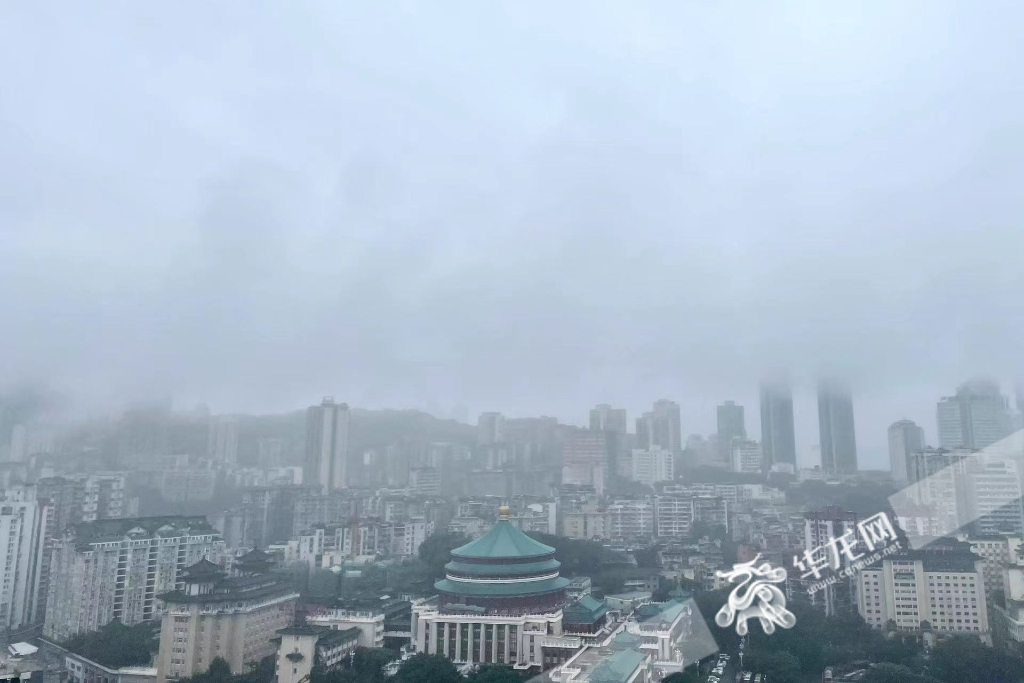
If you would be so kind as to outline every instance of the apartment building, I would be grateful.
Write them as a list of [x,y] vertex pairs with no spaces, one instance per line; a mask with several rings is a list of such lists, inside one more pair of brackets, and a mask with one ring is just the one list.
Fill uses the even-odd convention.
[[8,629],[36,622],[41,618],[40,601],[45,592],[42,576],[47,541],[48,521],[53,509],[47,501],[37,500],[33,486],[9,488],[0,504],[0,556],[5,560],[0,566],[0,627]]
[[53,542],[44,628],[44,635],[60,642],[76,634],[97,630],[116,618],[127,626],[159,616],[156,595],[180,587],[182,570],[202,559],[218,555],[223,551],[223,543],[203,516],[168,516],[97,521],[71,526]]
[[263,552],[255,549],[236,563],[240,576],[227,579],[221,567],[205,559],[191,565],[181,572],[179,588],[158,596],[164,605],[157,662],[157,683],[193,676],[206,672],[214,658],[220,657],[227,661],[234,675],[243,673],[247,664],[254,663],[276,652],[275,637],[278,631],[292,624],[299,592],[284,579],[271,574]]
[[1022,546],[1022,540],[1020,536],[993,535],[964,535],[958,535],[958,539],[969,544],[971,551],[980,557],[983,561],[982,567],[983,571],[986,596],[991,597],[995,591],[1006,591],[1006,571],[1009,566],[1016,564],[1017,556]]
[[608,535],[612,540],[650,539],[654,531],[654,506],[649,500],[617,500],[607,507],[608,526]]
[[599,511],[595,506],[589,509],[570,511],[562,513],[562,535],[570,538],[590,540],[608,538],[608,531],[607,514],[603,511]]
[[857,605],[859,614],[871,627],[883,629],[891,620],[900,631],[920,631],[924,621],[929,623],[933,631],[972,634],[988,642],[991,638],[984,580],[983,559],[971,552],[969,543],[944,538],[920,550],[905,551],[885,558],[856,575],[858,586]]

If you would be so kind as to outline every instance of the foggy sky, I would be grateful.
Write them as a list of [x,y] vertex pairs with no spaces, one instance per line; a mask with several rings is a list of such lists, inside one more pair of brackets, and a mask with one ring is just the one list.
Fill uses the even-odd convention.
[[813,383],[823,372],[847,378],[853,386],[862,466],[884,466],[885,427],[904,416],[917,420],[935,442],[935,400],[977,373],[1008,379],[1022,370],[1024,294],[1022,199],[1024,89],[1018,31],[1024,10],[1013,2],[719,3],[506,2],[460,3],[297,2],[7,2],[0,12],[0,384],[38,378],[96,409],[169,391],[185,407],[204,400],[215,412],[295,410],[330,394],[359,407],[498,410],[510,415],[552,414],[582,424],[594,402],[629,407],[631,418],[662,396],[681,402],[684,434],[714,432],[714,404],[732,398],[747,406],[748,430],[757,436],[757,381],[766,373],[788,368],[797,384],[797,428],[801,462],[818,439]]

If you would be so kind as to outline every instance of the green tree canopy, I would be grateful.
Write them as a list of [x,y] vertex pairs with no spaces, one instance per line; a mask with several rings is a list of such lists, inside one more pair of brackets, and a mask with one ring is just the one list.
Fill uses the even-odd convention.
[[792,653],[785,651],[759,651],[751,653],[744,663],[746,668],[764,675],[772,683],[800,683],[802,679],[800,662]]
[[523,683],[523,677],[510,666],[489,665],[485,665],[470,674],[466,679],[466,683]]
[[[931,651],[929,673],[944,683],[958,683],[983,680],[987,683],[1020,683],[1024,678],[1024,659],[1002,650],[986,646],[977,639],[969,636],[957,636],[941,642]],[[979,673],[983,673],[985,678],[979,679]]]
[[454,664],[442,655],[431,655],[420,653],[405,661],[401,666],[395,676],[390,679],[388,683],[462,683],[462,678]]
[[889,663],[880,663],[870,669],[863,680],[863,683],[939,683],[935,679],[925,675],[916,673],[911,669],[905,666]]
[[62,645],[69,650],[98,663],[111,668],[119,668],[127,666],[147,666],[151,663],[153,654],[159,649],[159,623],[143,623],[130,627],[123,624],[118,620],[113,620],[98,631],[76,635]]
[[426,539],[420,546],[418,550],[418,555],[421,561],[429,568],[431,575],[436,578],[444,577],[444,567],[450,559],[450,551],[469,542],[469,538],[461,534],[444,532],[446,533],[436,533]]

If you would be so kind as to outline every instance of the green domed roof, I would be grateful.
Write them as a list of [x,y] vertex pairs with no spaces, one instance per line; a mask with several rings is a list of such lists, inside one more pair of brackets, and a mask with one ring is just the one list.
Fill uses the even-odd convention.
[[453,558],[464,559],[512,559],[540,557],[553,554],[556,549],[532,539],[506,519],[501,519],[493,526],[489,532],[480,538],[453,550],[451,554]]

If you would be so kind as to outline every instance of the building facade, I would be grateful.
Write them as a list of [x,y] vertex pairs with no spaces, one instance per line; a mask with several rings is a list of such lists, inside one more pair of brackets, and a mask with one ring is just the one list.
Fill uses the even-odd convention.
[[657,446],[652,446],[646,449],[632,449],[632,480],[653,487],[655,483],[674,480],[674,462],[675,456],[672,452]]
[[796,471],[796,450],[792,392],[788,382],[778,380],[771,382],[763,382],[760,388],[761,440],[764,464],[767,471],[777,464],[791,465]]
[[562,443],[562,485],[592,486],[599,496],[604,494],[612,456],[612,443],[608,432],[574,429],[566,434]]
[[255,550],[235,562],[239,576],[229,579],[218,565],[202,560],[184,569],[179,582],[181,588],[159,595],[164,605],[157,662],[157,683],[193,676],[206,672],[214,658],[220,657],[227,661],[233,674],[243,673],[247,664],[258,662],[276,651],[274,639],[277,632],[293,623],[299,592],[285,580],[271,574],[269,559],[262,551]]
[[45,598],[44,567],[48,539],[49,517],[52,513],[52,508],[47,501],[36,499],[34,487],[20,487],[8,491],[6,499],[0,501],[0,545],[5,561],[0,567],[0,625],[7,629],[37,622],[42,618]]
[[543,666],[543,643],[545,638],[562,635],[562,620],[569,580],[559,577],[560,563],[554,559],[554,549],[532,539],[508,522],[509,510],[503,507],[497,524],[483,537],[452,551],[452,561],[446,565],[446,578],[434,585],[439,595],[430,600],[413,603],[412,642],[416,651],[442,655],[459,664],[509,664],[519,670]]
[[759,442],[753,440],[739,439],[733,439],[732,444],[732,448],[731,469],[736,472],[745,473],[761,473],[764,469],[764,459],[761,446]]
[[961,384],[954,396],[942,398],[937,405],[937,422],[940,447],[946,449],[964,448],[971,449],[984,449],[1009,435],[1011,430],[1008,401],[1001,393],[997,383],[978,379]]
[[717,447],[720,463],[731,463],[733,456],[734,442],[738,440],[746,440],[747,436],[745,425],[744,408],[733,401],[726,401],[721,405],[717,406]]
[[351,658],[357,648],[359,639],[359,630],[354,628],[339,630],[330,628],[311,626],[291,626],[277,631],[280,641],[275,665],[276,683],[306,683],[310,678],[314,665],[325,672],[335,671]]
[[835,380],[822,380],[818,387],[818,412],[822,470],[829,474],[849,474],[856,473],[858,469],[853,406],[852,396],[848,387]]
[[311,406],[307,411],[305,463],[303,473],[303,484],[317,486],[323,491],[333,491],[347,488],[352,483],[351,460],[349,450],[349,436],[350,414],[348,405],[344,403],[336,404],[332,398],[325,398],[319,406]]
[[888,429],[888,437],[890,464],[890,470],[896,482],[907,482],[909,479],[907,459],[914,453],[922,450],[926,447],[923,429],[911,420],[903,419],[892,424]]
[[942,539],[922,550],[905,552],[887,557],[856,575],[858,586],[858,612],[869,625],[878,629],[885,629],[891,620],[899,631],[920,632],[923,626],[938,632],[970,634],[990,642],[991,638],[981,558],[971,552],[968,544],[950,539]]
[[126,625],[132,625],[160,616],[156,595],[174,589],[181,582],[181,571],[202,559],[219,555],[224,545],[204,517],[169,516],[115,520],[104,520],[72,526],[53,543],[43,635],[60,642],[78,634],[98,630],[116,618]]

